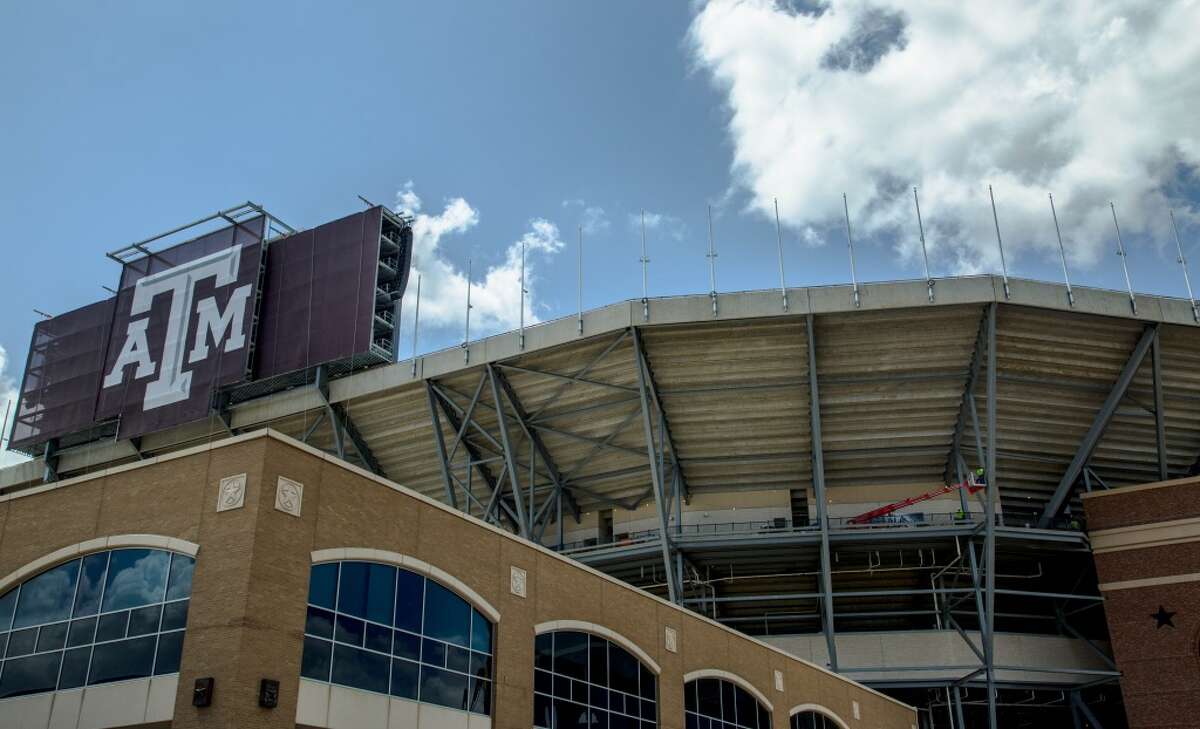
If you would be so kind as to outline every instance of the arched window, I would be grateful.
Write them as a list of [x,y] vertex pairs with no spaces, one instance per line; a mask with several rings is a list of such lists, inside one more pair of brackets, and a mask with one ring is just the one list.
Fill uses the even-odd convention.
[[748,691],[731,681],[713,677],[697,678],[685,684],[685,713],[687,729],[771,729],[770,711],[765,707]]
[[654,673],[624,648],[600,636],[574,631],[558,631],[537,635],[535,645],[535,686],[533,726],[545,729],[650,729],[657,726],[656,678]]
[[37,693],[178,672],[189,604],[194,558],[158,549],[129,548],[98,552],[60,564],[31,578],[0,596],[0,649],[4,658],[0,667],[0,698]]
[[431,578],[393,566],[369,562],[343,561],[313,565],[311,571],[301,675],[306,678],[486,715],[491,715],[493,648],[493,624],[462,598]]
[[814,710],[803,710],[792,715],[790,721],[790,729],[841,729],[842,725],[838,723],[832,718],[825,714]]

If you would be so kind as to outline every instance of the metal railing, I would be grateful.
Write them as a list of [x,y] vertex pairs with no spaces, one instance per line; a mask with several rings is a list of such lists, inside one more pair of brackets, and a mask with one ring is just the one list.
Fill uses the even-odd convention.
[[[950,527],[983,523],[983,513],[941,512],[920,512],[879,517],[867,523],[859,524],[850,523],[854,517],[828,517],[830,531],[845,531],[891,529],[919,529],[933,527]],[[820,523],[814,519],[798,525],[789,519],[778,519],[694,524],[686,524],[679,528],[671,527],[668,532],[674,536],[707,536],[763,534],[807,533],[819,531]],[[553,547],[564,553],[588,551],[633,545],[654,541],[659,538],[659,529],[648,529],[615,534],[609,542],[593,538],[564,543],[561,547]],[[1056,523],[1053,528],[1080,531],[1083,525],[1077,520],[1062,520],[1062,524]]]

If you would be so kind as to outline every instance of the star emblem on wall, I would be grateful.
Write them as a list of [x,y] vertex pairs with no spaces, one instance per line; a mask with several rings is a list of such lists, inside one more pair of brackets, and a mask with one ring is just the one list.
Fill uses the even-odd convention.
[[1160,629],[1165,626],[1173,628],[1175,627],[1173,619],[1177,612],[1168,611],[1161,605],[1160,605],[1157,612],[1150,616],[1156,620],[1156,629]]

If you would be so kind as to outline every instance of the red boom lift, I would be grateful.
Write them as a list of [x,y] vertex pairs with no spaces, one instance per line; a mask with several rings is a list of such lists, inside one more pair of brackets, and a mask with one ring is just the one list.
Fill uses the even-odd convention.
[[973,494],[986,487],[983,477],[983,472],[981,468],[976,474],[969,475],[967,479],[960,483],[947,485],[931,491],[874,509],[851,518],[847,523],[858,525],[869,523],[879,517],[888,515],[905,507],[951,493],[963,488],[967,489],[968,494]]

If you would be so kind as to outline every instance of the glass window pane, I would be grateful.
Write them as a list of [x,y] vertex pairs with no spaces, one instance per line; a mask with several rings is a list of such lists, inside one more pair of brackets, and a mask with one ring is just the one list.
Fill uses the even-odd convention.
[[640,695],[645,699],[654,700],[656,697],[656,677],[645,665],[640,665]]
[[50,691],[54,690],[58,676],[59,665],[62,657],[61,651],[53,653],[42,654],[5,662],[3,672],[0,676],[0,698],[4,698],[32,693]]
[[310,572],[310,581],[308,603],[333,610],[334,608],[337,585],[338,563],[327,563],[313,566]]
[[425,578],[420,575],[401,569],[398,573],[395,618],[395,627],[415,632],[420,632],[422,624],[422,610]]
[[392,641],[392,629],[376,625],[369,622],[366,626],[366,636],[365,647],[369,649],[386,653],[390,652]]
[[99,616],[96,638],[97,642],[118,639],[125,637],[125,630],[129,613],[126,611]]
[[330,671],[332,646],[328,641],[305,637],[302,657],[301,676],[312,679],[323,681],[329,681]]
[[543,729],[550,729],[554,726],[553,721],[553,703],[550,698],[539,694],[534,696],[534,726]]
[[466,709],[468,696],[468,678],[464,675],[430,667],[423,665],[421,674],[420,701],[458,709]]
[[342,562],[338,587],[337,606],[337,611],[361,617],[366,617],[366,611],[369,565],[363,562]]
[[597,636],[589,636],[589,675],[592,683],[605,686],[609,686],[608,661],[609,642]]
[[758,710],[757,700],[748,692],[738,686],[736,689],[736,700],[738,723],[747,727],[756,727]]
[[491,682],[489,681],[472,678],[470,682],[470,702],[467,710],[477,714],[490,715]]
[[308,607],[304,633],[328,639],[333,638],[333,630],[334,614],[330,612],[313,607]]
[[73,621],[70,626],[68,637],[68,647],[74,647],[91,643],[94,638],[97,620],[95,617]]
[[177,553],[172,555],[166,600],[172,600],[190,597],[195,560],[191,557]]
[[414,660],[419,660],[420,656],[421,640],[419,636],[414,635],[397,630],[393,632],[393,647],[392,652],[395,655]]
[[66,639],[68,624],[64,622],[51,625],[43,626],[40,631],[37,643],[37,652],[43,652],[51,650],[59,650],[64,647]]
[[397,697],[415,700],[418,696],[419,670],[418,664],[409,661],[393,659],[392,663],[391,694]]
[[610,644],[609,659],[610,687],[637,696],[639,692],[639,674],[640,664],[631,654],[618,646]]
[[556,673],[574,678],[587,680],[588,654],[588,638],[587,634],[577,632],[563,631],[555,634],[554,655],[554,665],[553,669]]
[[88,684],[92,685],[100,683],[145,677],[151,675],[155,652],[156,636],[148,636],[111,643],[96,645],[93,651],[93,657]]
[[171,554],[158,550],[138,549],[112,550],[106,580],[101,608],[103,612],[141,606],[163,601]]
[[491,657],[485,654],[477,653],[472,653],[469,672],[474,676],[482,678],[491,678]]
[[369,568],[366,598],[366,618],[372,621],[388,625],[392,623],[396,584],[396,568],[387,565],[371,564]]
[[24,655],[34,652],[38,632],[36,628],[20,631],[16,631],[10,634],[6,655],[10,657]]
[[74,560],[42,573],[21,585],[13,627],[20,628],[69,618],[75,590],[75,585],[80,565],[80,560]]
[[471,607],[467,602],[436,582],[427,579],[424,609],[424,635],[462,646],[469,646],[468,640],[469,636]]
[[721,718],[729,722],[735,721],[735,709],[736,701],[735,694],[737,687],[731,683],[720,681],[721,691],[722,711]]
[[166,604],[163,608],[162,625],[161,630],[165,631],[184,628],[186,623],[190,600],[184,600]]
[[387,693],[389,689],[389,663],[391,659],[386,656],[380,655],[343,645],[335,645],[334,650],[332,674],[332,682],[338,684],[375,692]]
[[77,592],[75,598],[73,616],[78,617],[94,615],[99,611],[101,593],[109,558],[109,552],[103,552],[83,557]]
[[159,621],[162,609],[162,605],[154,605],[131,611],[128,632],[130,637],[155,633],[159,631]]
[[718,679],[704,678],[696,680],[697,688],[697,703],[698,713],[710,717],[721,718],[721,683]]
[[421,658],[422,662],[428,664],[439,667],[444,667],[445,661],[446,644],[436,641],[426,639],[422,641],[422,654]]
[[470,672],[470,652],[465,649],[452,646],[448,646],[446,654],[446,667],[451,670],[454,670],[466,673]]
[[158,639],[157,656],[153,674],[158,675],[177,673],[180,667],[182,647],[184,638],[184,631],[177,631],[161,634]]
[[58,686],[59,690],[83,687],[86,683],[91,653],[91,647],[84,647],[65,651]]
[[18,589],[12,589],[0,598],[0,632],[8,630],[11,626],[18,594]]
[[696,694],[698,681],[694,681],[685,685],[685,711],[692,712],[697,712],[698,708]]
[[340,642],[348,643],[355,646],[362,646],[365,632],[364,623],[360,620],[344,615],[339,614],[336,618],[335,633],[335,639]]
[[535,641],[535,667],[547,670],[552,670],[553,666],[553,633],[544,633],[536,636]]
[[492,653],[492,627],[490,621],[476,610],[472,610],[471,646],[474,650],[486,653]]
[[552,725],[557,728],[576,727],[586,727],[587,725],[584,715],[585,707],[561,699],[557,699],[553,702],[555,717],[555,723]]

